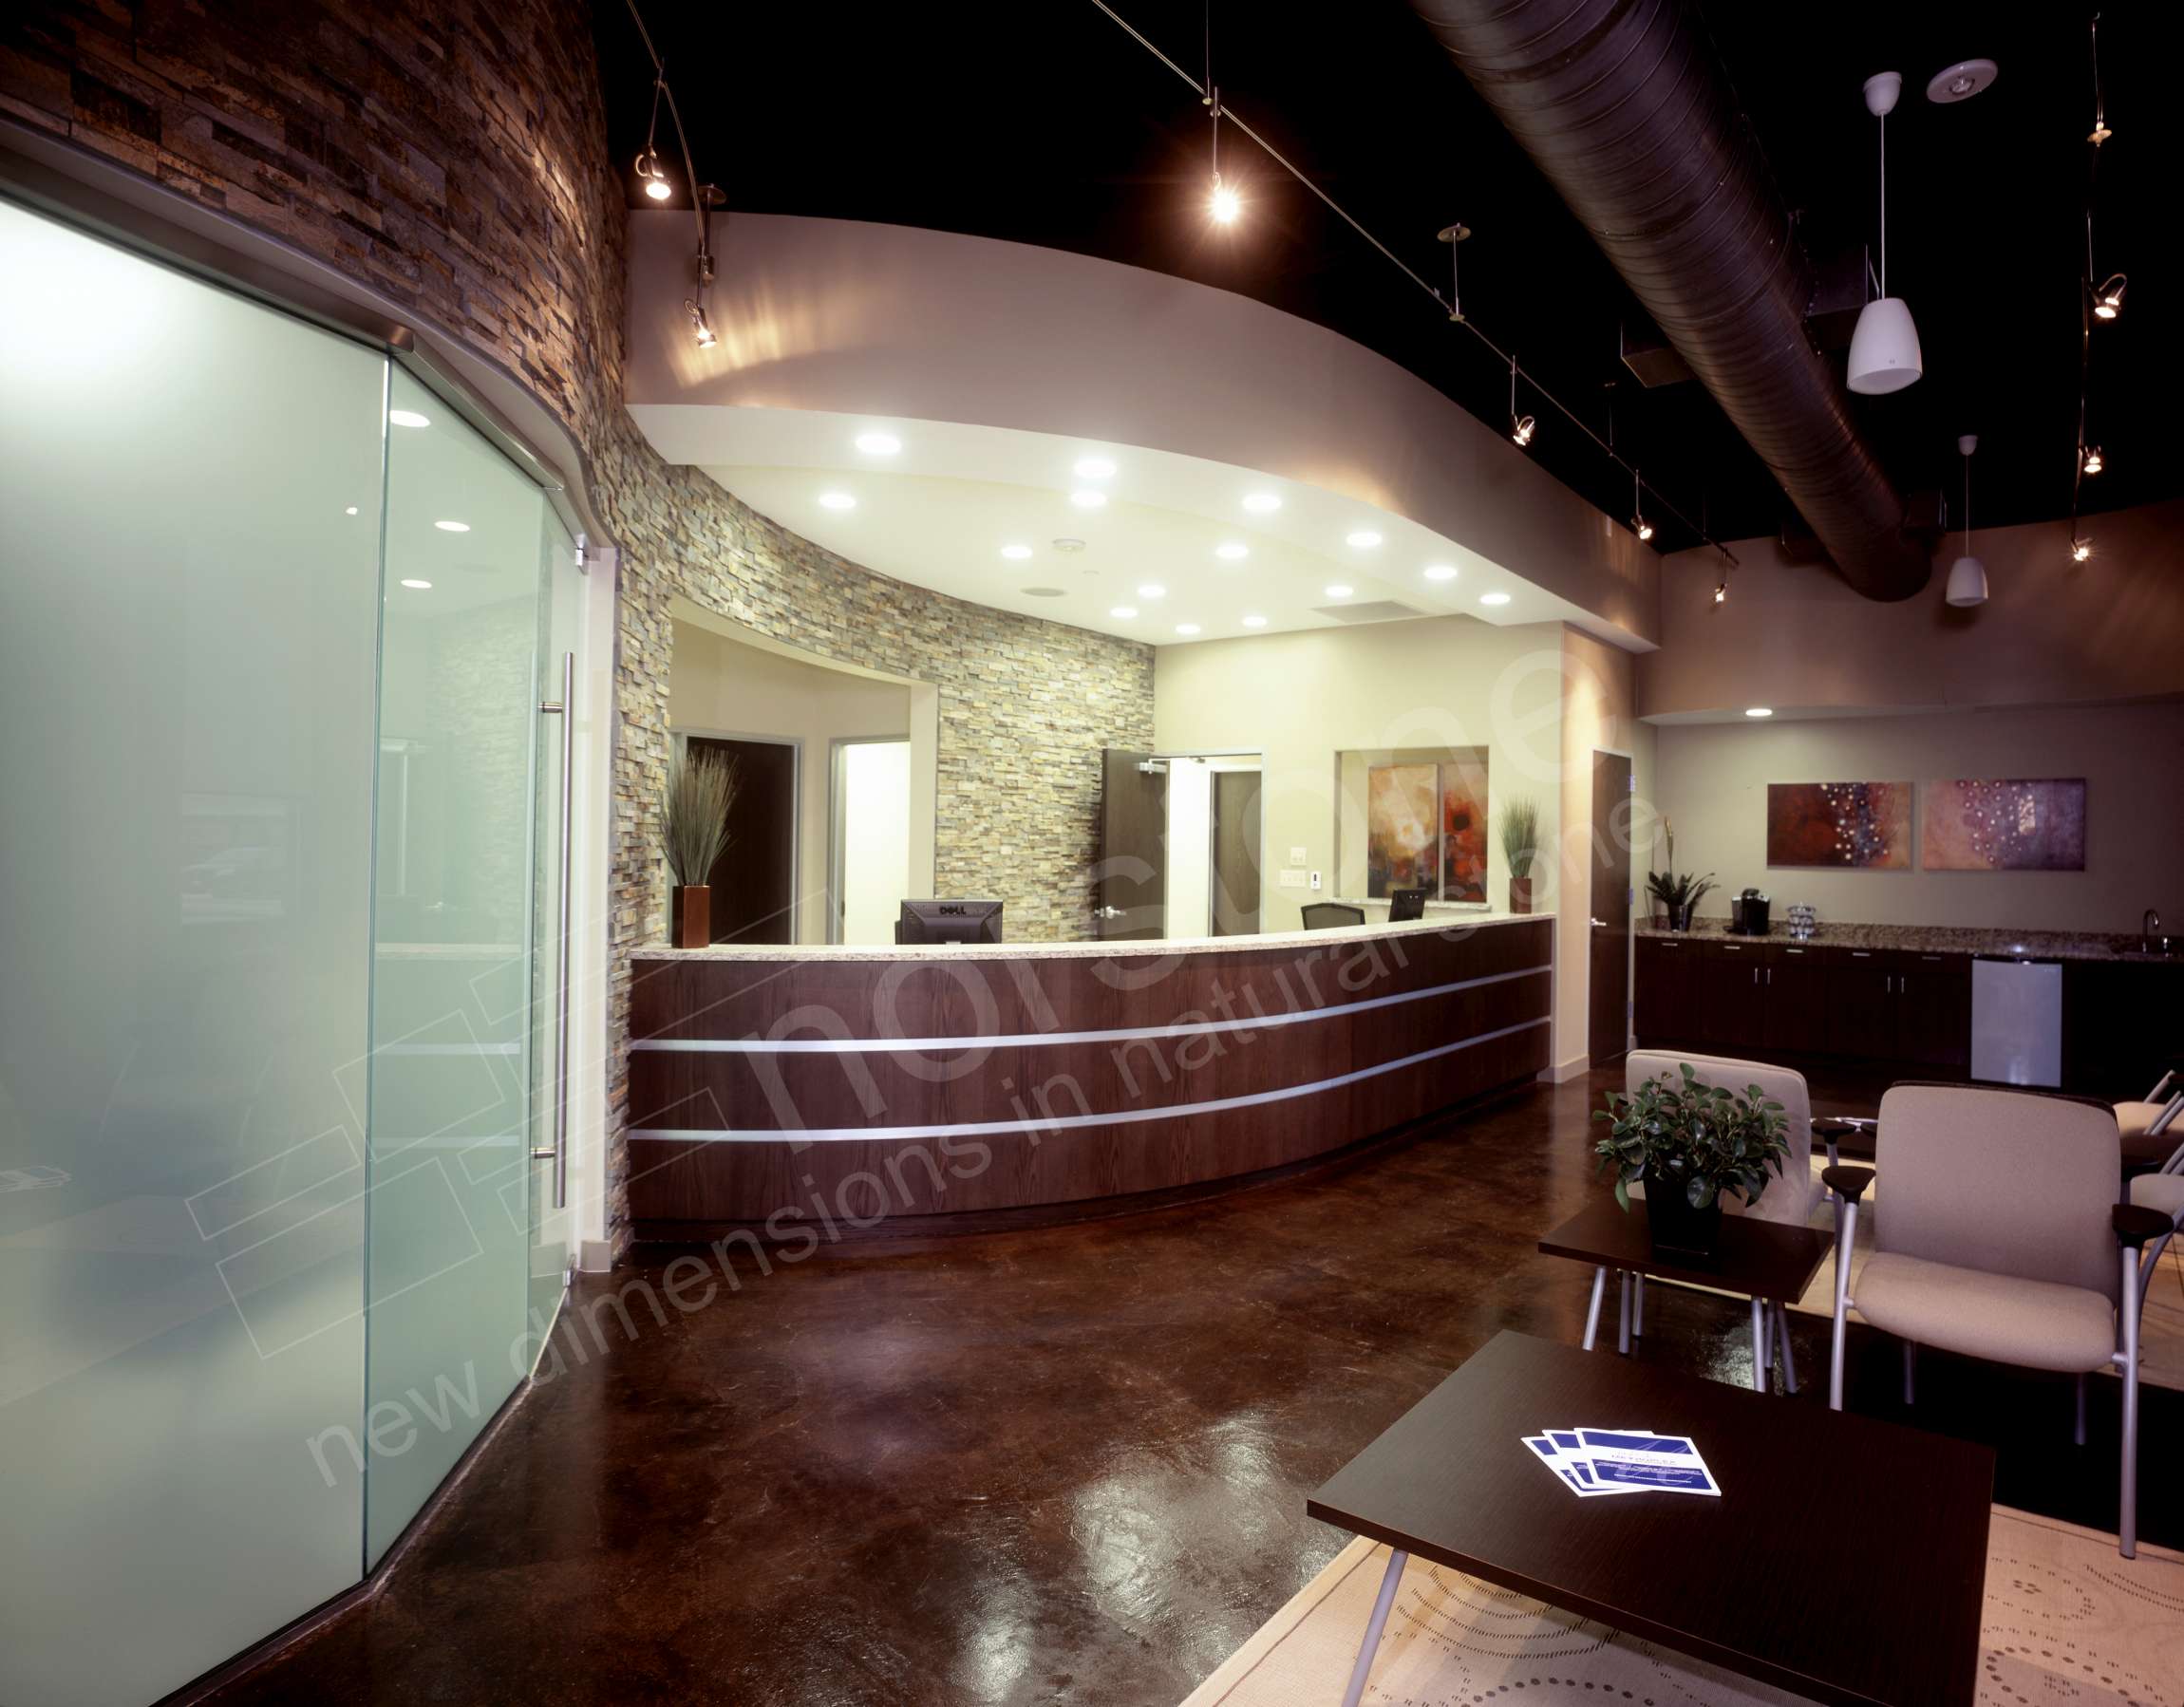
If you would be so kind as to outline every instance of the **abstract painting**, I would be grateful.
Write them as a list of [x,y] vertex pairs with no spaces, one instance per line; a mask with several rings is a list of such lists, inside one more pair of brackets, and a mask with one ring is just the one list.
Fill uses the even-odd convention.
[[1906,782],[1769,783],[1767,797],[1767,866],[1909,870],[1911,862],[1912,784]]
[[1926,784],[1921,866],[1930,871],[2080,871],[2084,870],[2085,781],[2075,779],[1949,780]]
[[1367,895],[1372,898],[1385,898],[1393,888],[1434,887],[1437,859],[1437,766],[1429,763],[1373,766],[1368,771],[1367,804]]
[[1440,898],[1447,901],[1483,903],[1487,900],[1488,820],[1487,816],[1487,776],[1484,762],[1444,763],[1440,766],[1441,799],[1441,879]]

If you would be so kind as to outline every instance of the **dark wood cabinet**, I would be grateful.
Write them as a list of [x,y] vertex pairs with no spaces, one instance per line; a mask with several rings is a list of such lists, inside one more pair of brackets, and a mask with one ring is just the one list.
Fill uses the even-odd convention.
[[1892,1059],[1896,1045],[1893,1010],[1895,956],[1883,950],[1836,950],[1826,970],[1826,1052],[1837,1056],[1879,1060]]
[[1890,1056],[1925,1066],[1967,1073],[1970,1062],[1971,1002],[1971,958],[1961,954],[1907,953],[1896,956],[1893,969],[1897,1040]]
[[1817,1054],[1827,1048],[1827,950],[1808,945],[1769,944],[1765,949],[1761,1045],[1771,1053]]
[[1703,1036],[1703,1026],[1695,1004],[1698,992],[1697,969],[1704,955],[1704,945],[1696,941],[1640,937],[1635,944],[1634,1029],[1641,1043],[1691,1043]]
[[1698,1007],[1703,1026],[1701,1038],[1717,1052],[1738,1053],[1759,1048],[1763,1041],[1764,946],[1757,941],[1744,943],[1709,942],[1697,964]]

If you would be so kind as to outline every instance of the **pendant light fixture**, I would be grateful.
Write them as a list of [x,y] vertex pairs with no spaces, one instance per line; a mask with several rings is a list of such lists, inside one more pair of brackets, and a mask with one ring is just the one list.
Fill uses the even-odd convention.
[[1888,294],[1885,122],[1901,93],[1901,74],[1891,70],[1870,77],[1863,85],[1866,105],[1880,122],[1880,192],[1879,297],[1867,302],[1861,311],[1851,345],[1848,367],[1848,387],[1862,394],[1882,395],[1899,390],[1920,380],[1924,368],[1916,330],[1906,302]]
[[1205,55],[1205,77],[1202,103],[1211,110],[1211,143],[1210,158],[1212,179],[1208,204],[1209,216],[1214,223],[1224,226],[1233,225],[1241,215],[1242,201],[1236,191],[1224,183],[1219,167],[1219,125],[1222,113],[1218,86],[1214,83],[1212,62],[1212,0],[1206,0],[1204,11]]
[[1969,480],[1970,460],[1977,447],[1978,436],[1967,434],[1958,439],[1958,447],[1964,459],[1965,481],[1964,551],[1950,567],[1946,589],[1946,602],[1952,607],[1969,608],[1984,604],[1988,596],[1987,577],[1983,563],[1971,553]]
[[646,147],[635,159],[634,170],[648,197],[656,201],[665,201],[672,196],[672,186],[656,148],[657,118],[661,100],[666,84],[663,73],[655,77],[654,94]]
[[1642,478],[1636,467],[1632,469],[1634,493],[1634,508],[1631,525],[1635,536],[1642,542],[1650,540],[1654,531],[1643,515],[1643,493]]
[[1513,354],[1510,360],[1511,387],[1510,400],[1511,439],[1519,448],[1528,447],[1535,430],[1535,420],[1531,414],[1518,415],[1516,402],[1517,366],[1516,358]]

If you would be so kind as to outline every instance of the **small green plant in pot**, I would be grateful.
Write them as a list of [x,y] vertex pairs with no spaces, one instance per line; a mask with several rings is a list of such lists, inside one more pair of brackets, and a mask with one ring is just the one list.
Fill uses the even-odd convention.
[[1595,1118],[1609,1123],[1609,1134],[1595,1145],[1601,1170],[1615,1169],[1615,1198],[1628,1211],[1631,1187],[1642,1183],[1654,1244],[1659,1248],[1711,1258],[1718,1250],[1723,1194],[1734,1192],[1748,1207],[1760,1200],[1771,1172],[1779,1176],[1789,1151],[1785,1110],[1754,1084],[1740,1092],[1701,1082],[1690,1063],[1680,1063],[1680,1079],[1664,1073],[1629,1094],[1610,1092]]
[[1537,803],[1529,797],[1518,797],[1505,804],[1500,820],[1500,838],[1509,875],[1511,913],[1529,914],[1532,910],[1534,879],[1539,841]]

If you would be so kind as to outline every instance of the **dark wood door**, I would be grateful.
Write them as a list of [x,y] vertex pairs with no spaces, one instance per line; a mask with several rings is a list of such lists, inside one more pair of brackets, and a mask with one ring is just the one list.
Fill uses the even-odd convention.
[[1213,935],[1254,935],[1260,930],[1261,837],[1260,814],[1261,774],[1255,770],[1213,772],[1213,887],[1211,915]]
[[1627,756],[1595,751],[1592,756],[1588,1054],[1594,1064],[1620,1059],[1628,1050],[1630,1028],[1631,933],[1631,760]]
[[1698,964],[1700,986],[1698,1004],[1704,1029],[1699,1035],[1711,1048],[1728,1054],[1759,1049],[1763,1040],[1764,979],[1765,949],[1759,943],[1710,943]]
[[1165,765],[1149,753],[1109,748],[1103,750],[1102,830],[1101,858],[1096,873],[1096,922],[1098,936],[1106,940],[1160,938],[1165,932],[1165,901],[1167,778]]
[[1827,1022],[1828,1004],[1825,951],[1811,947],[1768,945],[1761,973],[1765,999],[1761,1025],[1762,1047],[1769,1053],[1821,1054],[1828,1048]]
[[1697,967],[1704,951],[1694,941],[1646,937],[1636,941],[1635,1027],[1640,1045],[1688,1043],[1701,1036],[1701,1022],[1695,1006],[1698,990]]
[[1827,968],[1827,1049],[1836,1055],[1879,1060],[1893,1059],[1896,1053],[1895,956],[1887,952],[1845,949],[1837,952]]
[[709,874],[710,938],[714,943],[789,944],[796,941],[795,855],[798,751],[792,744],[691,736],[687,743],[693,751],[718,754],[737,765],[738,790],[728,814],[729,842]]
[[1967,955],[1906,954],[1899,956],[1893,972],[1896,980],[1898,1051],[1902,1060],[1925,1066],[1969,1071],[1971,1015],[1971,959]]

